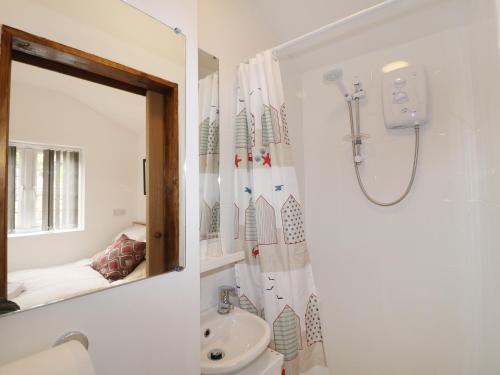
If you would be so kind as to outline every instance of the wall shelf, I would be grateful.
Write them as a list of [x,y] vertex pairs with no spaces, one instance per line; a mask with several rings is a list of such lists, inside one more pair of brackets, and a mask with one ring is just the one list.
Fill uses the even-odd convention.
[[200,273],[203,274],[231,264],[233,264],[244,260],[245,256],[243,251],[233,253],[225,254],[221,256],[211,257],[208,256],[201,259],[200,269]]

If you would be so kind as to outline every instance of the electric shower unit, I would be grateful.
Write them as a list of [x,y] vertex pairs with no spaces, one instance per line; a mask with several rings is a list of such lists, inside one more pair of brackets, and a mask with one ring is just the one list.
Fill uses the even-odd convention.
[[361,151],[362,141],[368,137],[361,132],[360,101],[367,95],[359,79],[355,79],[353,83],[354,88],[352,94],[348,91],[342,79],[343,69],[335,67],[324,73],[323,78],[325,82],[335,83],[347,103],[350,128],[350,139],[352,147],[353,162],[358,183],[362,192],[369,201],[376,205],[386,207],[396,205],[406,198],[413,185],[418,164],[420,136],[420,126],[426,123],[428,119],[428,112],[426,79],[424,67],[420,65],[410,66],[404,66],[389,70],[383,72],[382,85],[382,96],[385,128],[392,129],[414,128],[415,136],[414,157],[411,177],[406,189],[400,197],[390,202],[382,202],[372,197],[366,190],[359,171],[359,166],[364,161]]

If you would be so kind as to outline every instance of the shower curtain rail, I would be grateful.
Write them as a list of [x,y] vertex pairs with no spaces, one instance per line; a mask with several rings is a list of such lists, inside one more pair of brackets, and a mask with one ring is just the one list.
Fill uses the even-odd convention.
[[348,23],[352,21],[383,9],[397,3],[405,1],[406,0],[385,0],[385,1],[364,9],[338,20],[307,33],[272,48],[273,53],[276,57],[281,52],[291,46],[295,45],[312,38],[320,35]]

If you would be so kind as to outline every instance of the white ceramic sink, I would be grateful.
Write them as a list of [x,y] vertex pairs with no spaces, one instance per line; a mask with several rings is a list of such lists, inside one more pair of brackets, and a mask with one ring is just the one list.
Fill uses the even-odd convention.
[[[265,351],[270,341],[271,332],[267,323],[259,317],[235,307],[232,311],[225,315],[221,315],[217,313],[216,309],[211,309],[201,314],[201,370],[202,374],[230,374],[241,369],[250,363]],[[215,350],[219,350],[223,352],[223,357],[218,360],[210,359],[210,353]]]

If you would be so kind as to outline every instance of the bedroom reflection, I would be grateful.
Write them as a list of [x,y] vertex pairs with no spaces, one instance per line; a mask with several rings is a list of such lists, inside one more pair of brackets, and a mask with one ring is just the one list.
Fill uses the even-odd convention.
[[14,61],[12,70],[9,141],[8,232],[8,298],[24,309],[118,285],[146,277],[146,220],[145,171],[143,161],[146,157],[146,101],[145,97]]

